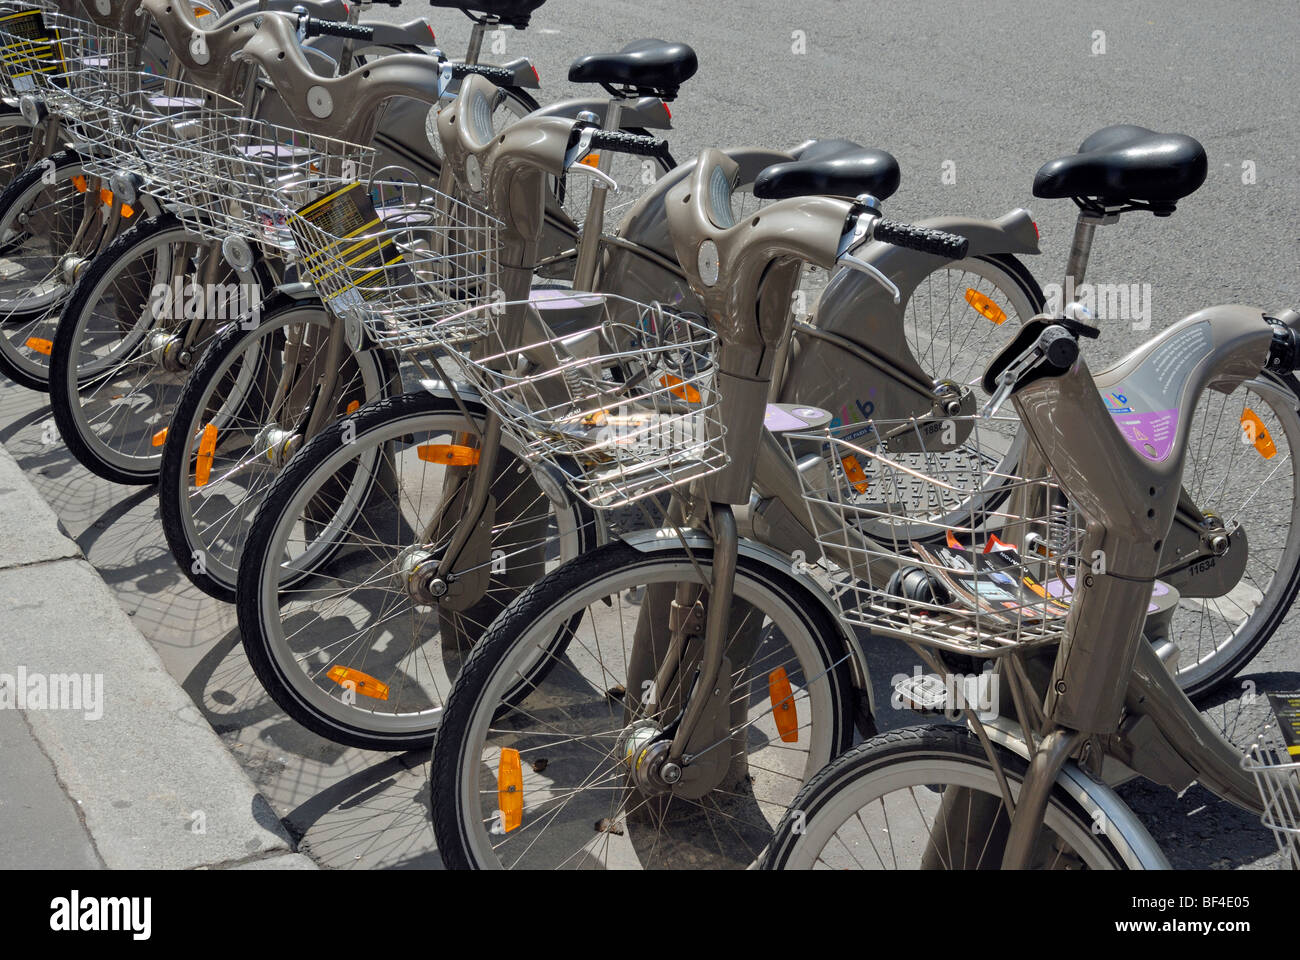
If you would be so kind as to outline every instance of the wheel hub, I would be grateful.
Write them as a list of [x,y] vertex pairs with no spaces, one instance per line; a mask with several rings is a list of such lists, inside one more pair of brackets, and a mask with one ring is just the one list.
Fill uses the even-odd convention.
[[407,549],[398,559],[397,576],[399,587],[408,594],[415,603],[424,606],[436,605],[450,590],[450,582],[437,575],[440,555],[423,547],[416,546]]
[[169,372],[178,373],[188,370],[192,357],[190,351],[184,348],[182,339],[174,334],[163,332],[155,332],[150,339],[150,355],[157,366]]
[[60,265],[60,270],[63,276],[65,284],[73,284],[88,262],[88,258],[70,254],[64,257]]
[[264,427],[259,433],[255,441],[256,448],[263,450],[266,459],[273,468],[280,469],[287,463],[302,445],[302,435],[295,431],[282,429],[278,425],[272,424]]
[[645,795],[654,795],[669,792],[681,780],[682,771],[679,765],[668,760],[672,740],[664,735],[658,724],[647,720],[641,720],[632,724],[621,733],[616,755],[621,757],[627,766],[631,784]]

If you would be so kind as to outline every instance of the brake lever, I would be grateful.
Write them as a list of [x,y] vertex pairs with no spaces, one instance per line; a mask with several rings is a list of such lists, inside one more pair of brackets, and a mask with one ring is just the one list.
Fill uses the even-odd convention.
[[1043,328],[1036,340],[1019,357],[1000,372],[995,380],[996,388],[980,413],[983,420],[991,419],[1013,391],[1023,376],[1041,362],[1062,372],[1072,366],[1079,354],[1077,339],[1059,323]]
[[890,293],[895,304],[900,303],[901,293],[898,287],[882,272],[871,264],[851,254],[845,254],[838,258],[837,263],[842,264],[870,276],[881,284]]
[[620,189],[618,182],[608,174],[591,165],[579,163],[567,168],[566,172],[576,174],[585,173],[603,182],[610,191],[617,193]]
[[592,126],[584,128],[580,133],[578,140],[565,154],[563,165],[566,172],[579,173],[585,173],[603,182],[607,188],[617,193],[619,189],[619,185],[616,180],[606,173],[591,165],[579,163],[581,159],[590,153],[592,140],[599,127]]
[[841,237],[836,258],[837,263],[866,274],[874,279],[889,291],[895,304],[901,301],[901,291],[886,275],[873,265],[849,252],[870,238],[875,221],[879,219],[879,214],[874,211],[859,214],[855,219],[853,229],[844,231]]

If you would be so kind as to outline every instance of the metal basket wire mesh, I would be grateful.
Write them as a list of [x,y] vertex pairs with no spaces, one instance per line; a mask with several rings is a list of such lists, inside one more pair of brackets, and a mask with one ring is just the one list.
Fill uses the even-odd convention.
[[223,100],[212,100],[196,111],[146,125],[138,134],[139,146],[161,200],[176,205],[178,218],[205,238],[219,240],[238,235],[258,244],[270,254],[283,254],[293,248],[286,212],[367,176],[373,167],[375,149],[240,115]]
[[803,491],[844,622],[942,649],[979,656],[996,656],[1022,644],[1052,644],[1062,639],[1075,577],[1080,568],[1081,527],[1048,471],[1033,472],[1018,464],[1015,418],[957,417],[934,420],[872,420],[785,435],[792,455],[799,463]]
[[[146,176],[164,193],[169,189],[169,170],[155,173],[139,136],[143,128],[165,121],[178,128],[198,126],[218,115],[238,115],[242,108],[239,101],[192,83],[163,77],[149,72],[124,69],[94,70],[106,79],[102,89],[92,90],[89,83],[76,82],[68,87],[68,97],[83,107],[74,128],[82,147],[87,173],[104,178],[118,171],[130,171]],[[73,76],[91,69],[85,68],[69,74]]]
[[[409,180],[372,180],[354,183],[288,213],[288,223],[296,249],[295,257],[327,306],[338,315],[354,318],[364,324],[373,342],[400,349],[433,349],[487,335],[489,314],[475,308],[489,305],[499,287],[498,266],[499,222],[474,206]],[[286,197],[296,197],[297,189],[291,189]]]
[[1279,848],[1282,868],[1300,870],[1300,758],[1290,753],[1277,725],[1269,725],[1250,747],[1242,762],[1243,768],[1253,774],[1263,802],[1262,823],[1272,831]]
[[127,95],[130,89],[118,90],[112,84],[129,82],[138,47],[135,37],[64,13],[46,4],[0,15],[0,71],[6,91],[14,95],[35,94],[45,101],[46,108],[64,118],[76,132],[80,124],[97,120],[106,100]]
[[[495,304],[478,310],[491,318],[493,331],[471,350],[454,352],[456,363],[502,421],[503,429],[521,443],[528,456],[558,470],[574,495],[594,509],[615,509],[714,473],[726,466],[715,359],[717,336],[698,316],[676,312],[657,303],[645,304],[609,294],[538,290],[527,304]],[[506,346],[503,319],[526,311],[532,316],[525,333]]]

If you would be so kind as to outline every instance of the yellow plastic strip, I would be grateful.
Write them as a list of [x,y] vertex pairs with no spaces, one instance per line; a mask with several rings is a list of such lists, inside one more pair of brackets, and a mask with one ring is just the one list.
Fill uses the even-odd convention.
[[1245,408],[1241,418],[1242,431],[1247,441],[1251,441],[1258,452],[1266,459],[1272,459],[1277,453],[1276,447],[1265,425],[1258,415],[1251,408]]
[[512,748],[502,748],[498,766],[498,806],[501,813],[501,825],[504,831],[509,832],[519,827],[522,822],[523,803],[522,782],[522,769],[519,751]]
[[797,711],[789,679],[784,667],[779,667],[769,674],[769,695],[773,710],[773,715],[778,732],[782,741],[788,743],[799,742]]
[[447,465],[464,466],[470,466],[478,464],[480,457],[479,449],[471,447],[453,444],[425,444],[417,446],[417,456],[422,461]]
[[209,481],[218,432],[216,425],[210,423],[205,426],[201,436],[196,458],[195,475],[195,483],[197,487],[205,486]]
[[389,686],[361,671],[335,664],[327,673],[328,678],[341,685],[349,687],[358,693],[374,699],[387,700],[389,696]]
[[846,475],[853,486],[860,494],[866,493],[869,485],[865,472],[857,460],[855,456],[850,455],[842,457],[842,464]]
[[1008,315],[990,299],[986,296],[973,288],[967,288],[965,295],[965,299],[972,308],[996,325],[1000,325],[1006,321]]
[[692,403],[698,403],[701,399],[701,395],[698,389],[679,378],[667,373],[661,380],[661,384],[670,388],[669,392]]

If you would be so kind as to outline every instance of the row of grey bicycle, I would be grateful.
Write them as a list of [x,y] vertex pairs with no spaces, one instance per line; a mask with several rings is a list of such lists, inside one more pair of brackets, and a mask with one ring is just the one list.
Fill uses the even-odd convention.
[[[1234,679],[1276,634],[1300,587],[1295,445],[1300,442],[1300,312],[1279,307],[1213,306],[1193,313],[1097,374],[1079,348],[1100,331],[1081,303],[1050,306],[1022,258],[1039,250],[1030,213],[898,223],[881,210],[901,182],[894,157],[843,139],[810,140],[790,149],[708,149],[679,166],[665,141],[674,101],[699,67],[689,45],[648,38],[573,62],[567,77],[596,95],[538,106],[531,62],[480,63],[488,31],[527,28],[543,0],[437,0],[474,20],[464,60],[445,57],[427,20],[390,24],[336,0],[256,0],[229,9],[214,0],[4,0],[0,5],[0,372],[48,395],[62,443],[92,474],[121,485],[156,484],[165,539],[184,573],[204,593],[235,604],[248,664],[276,703],[306,728],[337,743],[374,750],[432,750],[430,818],[446,864],[477,867],[1153,868],[1168,862],[1116,787],[1139,776],[1181,792],[1194,782],[1264,819],[1286,864],[1297,865],[1300,778],[1283,722],[1295,699],[1234,695]],[[1083,284],[1095,230],[1133,213],[1169,217],[1206,179],[1206,151],[1189,136],[1108,126],[1038,172],[1032,194],[1078,205],[1065,289]],[[921,665],[891,693],[918,723],[881,734],[867,650],[902,642]]]

